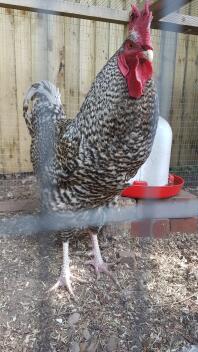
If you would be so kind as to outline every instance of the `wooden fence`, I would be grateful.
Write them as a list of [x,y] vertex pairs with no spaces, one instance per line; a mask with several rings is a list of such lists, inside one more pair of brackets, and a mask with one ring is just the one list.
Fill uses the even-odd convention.
[[[48,79],[59,86],[67,117],[74,117],[78,110],[95,76],[109,58],[121,44],[126,34],[126,29],[124,25],[80,19],[34,13],[20,10],[0,9],[0,144],[0,174],[4,173],[27,172],[32,170],[29,155],[30,138],[22,114],[22,105],[24,95],[31,83],[43,79]],[[172,158],[172,162],[175,166],[179,163],[193,163],[198,161],[197,151],[198,119],[197,113],[198,109],[198,37],[193,35],[178,34],[153,30],[153,41],[155,52],[155,69],[156,79],[159,83],[161,110],[162,115],[168,118],[173,126],[174,140]],[[119,1],[121,8],[129,8],[129,3],[123,3]],[[111,0],[111,7],[117,7],[118,0]],[[103,6],[109,5],[109,0],[103,0]],[[186,10],[190,13],[190,4]]]

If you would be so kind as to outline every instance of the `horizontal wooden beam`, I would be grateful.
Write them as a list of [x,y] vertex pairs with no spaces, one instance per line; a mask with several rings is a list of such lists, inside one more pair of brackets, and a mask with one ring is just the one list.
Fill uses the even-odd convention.
[[153,28],[169,31],[177,32],[181,33],[192,34],[198,35],[198,17],[197,17],[175,13],[170,14],[159,21],[154,21],[152,25],[153,25]]
[[184,6],[193,1],[194,0],[156,0],[151,6],[151,10],[152,10],[155,21],[159,20],[173,12],[177,11],[178,10],[183,6]]
[[14,213],[21,212],[30,212],[34,211],[40,207],[39,201],[38,199],[34,199],[28,198],[30,199],[24,199],[26,200],[20,199],[16,200],[12,199],[13,200],[0,201],[0,214],[7,214],[11,212]]
[[[36,12],[77,18],[121,24],[127,24],[128,22],[129,15],[128,11],[114,9],[94,6],[84,5],[77,3],[73,3],[69,1],[53,0],[0,0],[0,7],[31,11]],[[154,15],[154,19],[152,23],[152,28],[176,32],[192,34],[197,34],[197,24],[196,20],[190,21],[190,16],[180,15],[181,17],[177,16],[180,14],[168,15],[171,17],[162,18],[173,10],[173,11],[180,6],[193,0],[157,0],[151,7]]]
[[68,1],[52,0],[8,0],[2,1],[0,0],[0,7],[17,9],[50,14],[57,15],[79,18],[92,20],[103,21],[112,23],[125,24],[128,22],[129,15],[128,11],[120,10],[113,9],[94,6],[84,5],[77,3],[73,3]]

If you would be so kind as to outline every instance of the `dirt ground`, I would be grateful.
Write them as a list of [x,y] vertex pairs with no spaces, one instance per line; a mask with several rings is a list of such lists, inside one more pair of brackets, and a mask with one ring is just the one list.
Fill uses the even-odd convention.
[[[71,242],[70,250],[71,260],[71,270],[74,277],[72,282],[76,300],[71,299],[66,290],[60,289],[55,292],[48,292],[49,288],[57,281],[62,261],[62,248],[55,235],[19,236],[14,233],[12,237],[4,236],[0,237],[1,252],[0,257],[0,278],[1,282],[0,291],[0,351],[5,352],[123,352],[190,352],[193,345],[198,346],[198,234],[186,235],[176,234],[166,239],[157,240],[152,238],[133,238],[127,230],[127,226],[114,227],[107,227],[100,237],[100,241],[103,258],[111,264],[111,269],[120,286],[120,290],[108,277],[103,275],[98,282],[91,267],[85,265],[90,247],[90,238],[84,238],[76,242]],[[10,183],[1,194],[1,199],[20,198],[31,195],[36,196],[35,184],[29,175],[21,184],[21,188],[15,194],[16,187],[10,188]]]
[[48,289],[54,284],[59,274],[62,256],[61,248],[54,236],[45,236],[39,235],[33,238],[21,237],[1,238],[0,277],[1,275],[0,300],[1,315],[0,324],[0,351],[6,352],[11,351],[41,351],[45,352],[56,351],[86,352],[103,351],[108,352],[112,351],[125,352],[129,351],[146,352],[190,351],[190,345],[198,345],[198,259],[197,254],[198,234],[185,236],[177,235],[162,240],[133,238],[126,233],[121,233],[114,236],[107,233],[100,238],[103,257],[112,264],[112,272],[119,282],[121,289],[117,288],[108,277],[102,276],[100,280],[96,281],[95,275],[91,268],[86,266],[84,262],[88,259],[89,239],[84,239],[75,243],[71,243],[71,269],[74,276],[73,287],[76,298],[76,303],[63,288],[49,294]]

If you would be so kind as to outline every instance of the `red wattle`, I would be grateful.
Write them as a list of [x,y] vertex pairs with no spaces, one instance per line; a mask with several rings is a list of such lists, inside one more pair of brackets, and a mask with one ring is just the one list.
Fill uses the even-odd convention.
[[137,56],[128,62],[127,63],[124,55],[120,55],[118,58],[118,65],[121,72],[125,78],[126,78],[129,92],[129,95],[134,98],[140,98],[143,94],[146,82],[152,77],[153,72],[152,63],[146,60],[142,61]]
[[143,94],[146,83],[149,79],[151,79],[153,73],[152,64],[148,61],[140,62],[138,58],[136,58],[137,60],[130,65],[129,71],[126,77],[129,91],[129,95],[134,98],[140,98]]

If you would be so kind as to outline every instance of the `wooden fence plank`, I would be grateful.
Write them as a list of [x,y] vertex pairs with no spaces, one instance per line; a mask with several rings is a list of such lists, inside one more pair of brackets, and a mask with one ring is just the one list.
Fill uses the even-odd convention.
[[32,52],[32,78],[34,82],[36,81],[48,79],[48,18],[46,14],[40,14],[32,13],[31,16],[31,30]]
[[[196,89],[197,85],[198,76],[197,63],[197,54],[198,38],[195,36],[186,36],[178,33],[178,40],[176,60],[174,76],[174,83],[172,104],[171,113],[171,123],[173,127],[173,137],[172,160],[172,165],[184,167],[188,165],[197,163],[198,159],[197,146],[197,137],[198,131],[197,116],[196,109],[197,111],[198,90]],[[191,14],[191,4],[181,11],[186,14]]]
[[197,37],[189,37],[188,44],[188,50],[186,70],[185,78],[183,84],[183,97],[184,101],[182,115],[181,113],[180,119],[182,127],[182,132],[180,142],[180,148],[178,160],[178,163],[183,165],[194,164],[195,160],[198,160],[198,153],[197,149],[196,144],[198,133],[198,124],[197,119],[198,115],[194,104],[198,99],[198,91],[197,87],[198,77],[197,49],[198,44]]
[[95,75],[97,74],[108,60],[109,54],[109,40],[110,24],[108,23],[96,22],[98,23],[95,23],[96,28],[95,35]]
[[[114,23],[110,24],[109,39],[109,57],[111,57],[119,48],[123,42],[126,34],[125,28],[123,25],[117,24],[112,24]],[[110,2],[110,6],[113,7],[115,7],[116,1],[117,0],[111,0]]]
[[[80,22],[80,40],[79,44],[80,50],[80,61],[79,66],[80,70],[79,91],[80,95],[79,100],[80,105],[82,104],[94,78],[95,72],[95,64],[94,66],[95,58],[95,25],[94,21],[92,21],[81,19]],[[91,5],[92,0],[88,0],[88,2],[87,3],[86,0],[81,0],[82,4],[86,3]]]
[[170,32],[163,32],[161,33],[160,58],[160,65],[159,70],[160,74],[159,79],[159,92],[160,108],[160,112],[163,117],[169,120],[172,96],[173,87],[174,75],[170,74],[170,72],[174,72],[175,66],[176,53],[177,43],[177,34]]
[[19,136],[19,167],[18,171],[23,172],[32,170],[32,166],[30,162],[30,152],[29,154],[30,138],[29,133],[23,117],[23,100],[26,92],[32,82],[32,71],[31,62],[32,58],[31,51],[31,18],[30,13],[15,10],[14,21],[15,30],[14,33],[15,49],[16,71],[16,83],[17,105],[17,125]]
[[47,47],[48,57],[48,79],[60,89],[62,103],[65,105],[65,28],[64,19],[57,16],[48,15],[48,26],[47,41],[48,45]]
[[17,120],[17,108],[16,85],[16,64],[14,36],[14,15],[13,10],[6,9],[4,16],[1,15],[0,24],[0,41],[1,45],[0,60],[0,82],[1,86],[0,93],[0,108],[1,140],[1,148],[0,152],[1,156],[0,173],[7,172],[14,172],[18,170],[19,166],[19,140]]
[[182,122],[181,117],[182,116],[185,103],[184,88],[184,82],[186,75],[187,56],[188,52],[188,37],[182,34],[178,34],[178,43],[176,55],[176,60],[174,76],[174,81],[173,94],[171,110],[170,119],[171,125],[173,129],[173,136],[172,159],[172,165],[177,166],[179,162],[179,157],[181,145],[182,126]]
[[154,59],[153,63],[154,67],[154,75],[156,83],[157,84],[159,80],[160,70],[160,51],[161,35],[161,31],[152,29],[152,43],[154,50]]
[[74,117],[79,110],[79,88],[80,66],[80,19],[65,18],[65,105],[66,103],[65,110],[68,118]]

